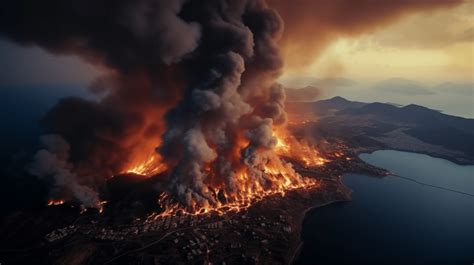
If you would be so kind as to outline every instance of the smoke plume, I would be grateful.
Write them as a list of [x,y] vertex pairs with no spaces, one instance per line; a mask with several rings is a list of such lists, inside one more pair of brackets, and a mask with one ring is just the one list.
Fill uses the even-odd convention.
[[[106,68],[108,74],[93,83],[92,90],[103,95],[99,102],[75,98],[62,99],[43,119],[42,123],[49,133],[56,134],[56,142],[69,147],[68,156],[45,147],[36,154],[30,172],[38,176],[53,175],[57,187],[67,188],[87,206],[97,197],[76,180],[79,179],[90,187],[98,186],[106,178],[118,173],[135,160],[144,159],[155,147],[169,168],[170,188],[182,203],[212,204],[216,202],[209,187],[220,186],[229,191],[237,189],[234,177],[238,172],[249,171],[248,185],[259,185],[266,179],[262,169],[267,163],[284,164],[271,151],[275,144],[272,129],[286,121],[283,103],[285,98],[283,89],[273,83],[281,72],[282,63],[276,43],[283,31],[283,23],[276,11],[268,7],[264,0],[231,1],[221,0],[202,1],[104,0],[48,0],[44,1],[17,0],[4,3],[0,15],[0,34],[20,44],[39,46],[57,54],[75,54],[92,63]],[[89,202],[82,196],[90,196]]]
[[[284,88],[274,83],[284,65],[277,44],[283,33],[284,23],[276,10],[268,6],[265,0],[42,0],[8,0],[3,2],[0,11],[0,35],[23,45],[35,45],[57,54],[74,54],[93,64],[106,69],[107,74],[94,82],[91,89],[102,96],[100,101],[92,101],[76,98],[63,99],[41,120],[48,133],[56,135],[43,137],[44,147],[34,157],[30,172],[39,177],[53,176],[56,188],[66,190],[86,206],[97,205],[98,199],[93,189],[101,185],[104,180],[153,155],[166,164],[170,191],[181,203],[191,207],[217,204],[217,189],[227,194],[269,188],[276,184],[268,172],[272,167],[274,176],[283,176],[286,184],[300,180],[290,165],[284,162],[273,151],[278,142],[273,131],[286,123]],[[447,5],[457,1],[413,1],[397,0],[381,3],[377,1],[296,1],[269,0],[286,18],[287,34],[282,42],[286,50],[294,51],[291,44],[319,47],[335,35],[359,33],[381,21],[388,21],[410,10]],[[308,35],[310,26],[314,32]]]
[[51,177],[53,184],[52,195],[57,197],[76,198],[85,207],[97,207],[99,204],[99,196],[95,191],[88,187],[79,183],[81,181],[73,171],[73,165],[69,164],[68,160],[70,145],[58,135],[45,135],[40,138],[42,149],[40,150],[34,155],[32,164],[29,166],[28,171],[33,175],[41,179]]

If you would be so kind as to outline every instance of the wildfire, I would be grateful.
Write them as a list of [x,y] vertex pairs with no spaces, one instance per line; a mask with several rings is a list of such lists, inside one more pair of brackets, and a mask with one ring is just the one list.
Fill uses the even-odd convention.
[[297,140],[291,135],[285,131],[274,131],[274,136],[277,140],[275,148],[276,153],[281,156],[291,158],[298,161],[302,162],[306,167],[315,167],[320,166],[325,164],[328,160],[322,157],[317,150],[308,144],[307,143],[303,143]]
[[104,205],[108,203],[108,201],[102,201],[99,203],[99,207],[100,206],[98,210],[100,214],[102,214],[104,210]]
[[[231,212],[239,212],[248,208],[253,204],[271,196],[285,196],[287,192],[295,190],[314,189],[320,187],[320,183],[317,180],[305,178],[300,178],[295,183],[294,179],[271,174],[271,169],[267,170],[276,184],[271,188],[265,188],[261,185],[249,186],[243,186],[240,193],[227,193],[224,189],[220,189],[215,194],[217,198],[220,194],[221,200],[217,199],[217,202],[213,205],[196,206],[195,208],[185,208],[179,203],[175,202],[173,198],[167,193],[162,193],[158,200],[159,205],[164,211],[160,213],[152,213],[147,219],[147,221],[153,221],[167,216],[184,215],[203,215],[213,213],[221,216]],[[238,178],[242,180],[247,180],[248,176],[244,174]]]
[[49,200],[47,206],[55,206],[64,204],[66,202],[63,200]]
[[[104,210],[104,205],[108,203],[108,201],[101,201],[99,202],[98,203],[98,204],[96,208],[98,210],[99,214],[102,214]],[[81,206],[80,210],[80,214],[83,214],[87,212],[89,208],[82,206]]]
[[158,154],[154,153],[152,153],[143,161],[139,161],[134,163],[122,172],[123,173],[131,173],[139,175],[148,176],[152,176],[158,174],[167,170],[167,165],[161,162],[161,158]]
[[[178,201],[171,191],[162,193],[158,199],[158,203],[163,211],[159,213],[153,213],[146,220],[151,221],[167,216],[180,215],[200,215],[212,213],[222,215],[231,212],[238,212],[246,209],[253,204],[270,196],[285,196],[288,191],[304,189],[314,189],[319,187],[320,183],[316,179],[302,177],[293,168],[292,164],[283,161],[279,157],[286,157],[299,162],[307,167],[316,167],[322,165],[328,161],[321,157],[316,149],[309,145],[298,141],[288,133],[283,131],[275,131],[273,136],[276,141],[274,148],[268,154],[266,165],[257,172],[253,172],[246,167],[236,168],[235,173],[232,177],[232,185],[223,181],[223,176],[219,176],[211,166],[206,169],[207,173],[206,184],[203,193],[205,197],[189,197],[186,202]],[[165,171],[169,168],[162,160],[159,154],[153,152],[146,157],[137,158],[122,172],[138,174],[149,177]],[[242,137],[236,144],[238,150],[242,150],[250,143]],[[234,155],[238,156],[238,152]]]
[[[180,203],[175,201],[173,196],[168,193],[162,193],[158,200],[158,203],[164,211],[160,213],[154,213],[149,216],[147,220],[152,221],[166,216],[183,215],[202,215],[212,213],[219,215],[223,215],[230,212],[238,212],[247,209],[253,204],[270,196],[285,196],[288,191],[314,189],[320,187],[320,182],[311,178],[305,178],[295,172],[291,164],[277,160],[271,160],[263,170],[265,180],[263,182],[251,177],[245,170],[234,176],[236,188],[233,192],[223,186],[215,188],[209,188],[213,199],[213,203],[202,205],[193,200],[191,206],[185,207]],[[309,166],[319,166],[327,161],[320,157],[315,149],[310,151],[310,146],[300,145],[301,150],[306,153],[301,154],[296,158]],[[277,136],[276,150],[278,155],[284,154],[287,155],[294,154],[295,150],[288,142]],[[304,156],[310,154],[316,157],[310,159]]]

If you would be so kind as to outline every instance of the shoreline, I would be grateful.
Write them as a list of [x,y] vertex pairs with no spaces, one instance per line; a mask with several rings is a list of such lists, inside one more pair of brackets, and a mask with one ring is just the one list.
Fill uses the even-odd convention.
[[474,160],[468,160],[461,158],[448,155],[441,155],[438,153],[429,152],[421,150],[390,147],[383,147],[379,148],[371,147],[367,147],[369,148],[365,148],[358,150],[357,149],[354,153],[358,156],[365,153],[367,154],[371,154],[377,151],[393,151],[406,152],[410,153],[426,155],[435,158],[443,159],[460,166],[470,166],[474,165]]
[[301,248],[304,242],[302,239],[302,235],[303,223],[307,213],[315,209],[330,205],[335,203],[342,202],[348,202],[352,201],[352,196],[353,190],[351,189],[342,182],[342,176],[338,176],[338,183],[341,188],[345,189],[346,194],[343,194],[348,197],[346,198],[333,199],[326,201],[320,202],[305,209],[302,213],[298,215],[294,224],[295,228],[295,232],[294,235],[293,240],[290,241],[290,247],[288,252],[286,265],[294,264],[295,261],[299,256]]
[[[359,203],[354,205],[352,204],[342,204],[338,205],[334,205],[329,209],[327,208],[323,210],[315,210],[309,218],[319,220],[318,222],[310,225],[306,224],[307,229],[311,230],[311,235],[307,236],[306,231],[301,231],[301,233],[304,232],[305,237],[308,237],[308,241],[302,241],[297,247],[292,258],[287,264],[300,264],[300,262],[306,262],[310,263],[318,261],[320,257],[323,261],[333,260],[331,261],[337,260],[341,260],[339,259],[331,257],[338,254],[338,247],[343,247],[347,245],[339,245],[335,249],[334,246],[327,245],[325,241],[330,240],[337,240],[338,242],[345,239],[347,235],[348,236],[352,236],[352,233],[357,234],[358,230],[352,227],[350,232],[344,230],[338,232],[338,236],[333,237],[330,233],[326,233],[320,234],[322,233],[317,231],[323,231],[317,226],[319,225],[329,226],[330,231],[334,231],[331,229],[337,229],[338,225],[343,224],[343,220],[337,217],[338,215],[332,215],[331,219],[328,219],[325,214],[323,216],[317,213],[323,212],[327,210],[331,213],[334,213],[333,210],[336,209],[339,215],[339,211],[345,211],[345,212],[349,211],[351,214],[351,216],[356,216],[360,213],[356,210],[361,210],[353,207],[361,207]],[[420,185],[427,186],[431,188],[439,189],[444,191],[451,192],[473,197],[474,196],[472,193],[468,193],[457,190],[453,188],[446,187],[429,184],[431,181],[427,183],[406,177],[400,176],[396,174],[392,174],[391,177],[400,178],[404,180],[414,182],[409,184],[400,183],[399,179],[394,181],[395,185],[389,187],[391,188],[401,186],[400,190],[409,190],[406,185]],[[439,171],[439,175],[434,174],[434,175],[429,172],[424,174],[431,177],[435,180],[438,178],[444,178],[449,177],[457,173],[451,173],[447,174],[441,173],[445,171],[441,170]],[[424,194],[425,191],[428,195],[426,198],[430,198],[428,196],[438,197],[438,191],[434,191],[431,195],[429,195],[432,192],[424,189],[423,193],[419,193],[419,189],[415,186],[412,191],[413,193],[419,196]],[[439,238],[433,237],[433,243],[433,248],[437,247],[438,251],[441,250],[444,244],[443,240],[439,240]],[[448,258],[447,260],[455,260],[459,261],[459,257],[463,255],[459,253],[451,251],[451,252],[448,251],[449,254],[446,254]],[[386,189],[393,194],[386,193],[389,199],[386,201],[390,202],[388,203],[397,201],[397,197],[396,192],[394,192],[390,189]],[[346,182],[352,186],[355,192],[359,186],[366,185],[372,183],[376,183],[372,179],[370,183],[363,182],[355,182],[358,183],[362,183],[353,186],[352,182],[348,182],[349,177],[347,177]],[[356,261],[359,256],[354,255],[354,252],[347,252],[347,256],[341,256],[345,258],[344,261],[347,261],[347,257],[350,259],[355,259]],[[353,194],[354,201],[358,200],[364,200],[369,203],[374,200],[371,196],[368,200],[367,198],[360,199]],[[406,212],[401,212],[400,216],[401,215],[407,219],[405,220],[410,220],[409,218],[414,214],[410,212],[408,215]],[[367,261],[372,257],[369,248],[366,254],[365,251],[363,256]],[[449,161],[451,163],[446,163],[447,167],[449,168],[456,165],[456,168],[464,167],[463,166],[453,163]],[[423,258],[428,257],[432,257],[434,254],[427,253],[423,253],[418,256]],[[401,243],[402,242],[400,238],[403,238],[403,240],[409,240],[406,242],[411,242],[409,237],[401,237],[393,236],[398,240],[399,238]],[[390,225],[392,223],[389,216],[385,222],[387,223],[381,223]],[[370,186],[371,188],[367,193],[377,190],[376,186]],[[467,174],[461,174],[459,175],[467,178],[471,177],[469,173]],[[458,211],[465,215],[463,208],[458,208],[461,210],[453,210],[454,212]],[[364,241],[364,236],[356,239],[366,243],[370,241]],[[460,206],[461,205],[469,205],[461,203],[466,199],[462,198],[459,199],[463,201],[455,201],[457,202],[461,202]],[[423,155],[418,157],[423,158],[423,156],[429,156],[429,155],[418,153],[415,154],[419,155]],[[438,231],[431,229],[432,230],[428,229],[428,231],[435,232],[430,234],[434,235]],[[382,213],[387,209],[382,208],[378,211]],[[398,167],[390,167],[390,169],[396,171]],[[466,244],[464,243],[458,243],[465,248]],[[369,208],[370,206],[364,204],[363,208]],[[449,223],[449,219],[448,221],[440,221],[440,223]],[[380,196],[380,193],[376,192],[375,191],[374,195]],[[370,176],[364,176],[364,179],[370,179]],[[314,208],[313,206],[312,209],[317,208],[321,206],[317,204]],[[418,238],[415,240],[422,240],[419,242],[423,242],[423,238]],[[443,209],[450,209],[453,207],[443,207]],[[450,198],[451,195],[447,194],[445,198]],[[306,243],[311,243],[312,246],[304,245]],[[380,247],[381,251],[385,251],[384,247]],[[399,168],[403,168],[404,164],[401,164]],[[435,205],[435,210],[428,213],[435,212],[437,210]],[[401,153],[396,156],[405,156]],[[398,161],[394,158],[389,161]],[[350,249],[352,249],[351,245],[346,246]],[[343,210],[345,208],[351,208],[353,211],[347,209]],[[362,227],[365,228],[370,229],[370,225],[366,227]],[[307,213],[310,209],[305,212],[305,219]],[[383,260],[383,257],[378,257],[378,259]],[[434,159],[432,163],[438,163]],[[369,244],[374,244],[371,240]],[[406,246],[405,242],[403,242],[403,246]],[[420,173],[422,177],[424,173]],[[419,213],[415,211],[415,215]],[[391,202],[390,197],[393,197]],[[440,197],[444,196],[442,193]],[[385,235],[380,236],[383,238]],[[421,164],[422,167],[425,164]],[[378,183],[373,185],[379,185]],[[421,214],[427,214],[426,212]],[[340,215],[346,217],[346,215]],[[460,224],[464,226],[466,224]],[[458,234],[458,231],[454,232]],[[459,235],[464,235],[460,233],[459,233]],[[316,248],[314,246],[320,246]],[[304,256],[300,255],[304,253]],[[419,200],[422,201],[427,201],[425,200]],[[366,231],[371,231],[369,230],[363,230]],[[460,242],[464,241],[461,239]],[[397,149],[393,151],[398,151]],[[430,156],[432,158],[436,158],[431,156]],[[414,244],[419,244],[418,242]],[[459,237],[463,238],[462,236]],[[400,227],[403,228],[403,226]],[[357,247],[354,248],[357,249]]]

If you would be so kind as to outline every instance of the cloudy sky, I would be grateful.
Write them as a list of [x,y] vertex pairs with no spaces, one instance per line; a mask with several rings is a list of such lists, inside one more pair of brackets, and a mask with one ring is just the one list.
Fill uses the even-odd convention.
[[[365,0],[355,1],[299,0],[295,1],[269,0],[270,5],[275,6],[282,15],[285,22],[286,30],[281,42],[281,49],[287,63],[281,81],[303,77],[323,78],[328,77],[346,77],[358,80],[379,80],[388,78],[399,77],[431,83],[448,81],[461,82],[474,82],[474,15],[474,0],[403,0],[383,1]],[[0,86],[45,85],[62,85],[66,84],[85,85],[91,82],[102,70],[90,65],[71,55],[51,54],[37,47],[21,46],[0,38],[0,64],[2,68],[0,72]]]
[[342,76],[360,80],[377,80],[396,77],[401,77],[430,83],[443,82],[447,80],[455,81],[470,82],[474,81],[474,1],[465,1],[464,3],[435,9],[419,10],[395,19],[386,24],[363,31],[357,34],[348,36],[343,34],[335,37],[314,56],[309,56],[311,62],[301,67],[288,66],[282,79],[294,78],[300,76],[307,76],[323,78],[328,77]]

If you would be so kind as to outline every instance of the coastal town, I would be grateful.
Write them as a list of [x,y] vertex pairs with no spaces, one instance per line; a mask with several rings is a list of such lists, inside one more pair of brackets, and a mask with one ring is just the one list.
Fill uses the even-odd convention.
[[[234,255],[236,259],[243,260],[251,259],[256,260],[258,254],[270,254],[275,251],[274,242],[281,241],[282,248],[288,241],[293,230],[290,217],[281,214],[276,216],[261,215],[255,218],[253,211],[246,213],[237,213],[223,217],[210,215],[196,216],[168,216],[149,222],[142,222],[138,219],[134,225],[110,228],[101,227],[95,224],[74,225],[54,230],[45,236],[45,240],[52,244],[58,244],[70,237],[88,237],[94,241],[116,243],[120,241],[142,240],[151,250],[154,245],[165,245],[174,249],[175,256],[172,260],[193,261],[206,261],[220,259],[225,263],[226,257],[221,257],[219,253],[229,255]],[[154,255],[155,259],[160,257],[158,252]],[[119,261],[120,255],[112,259]],[[161,258],[170,259],[169,254]]]
[[[320,185],[312,189],[292,190],[283,195],[277,194],[255,202],[247,209],[239,211],[231,211],[223,215],[213,212],[202,214],[161,215],[156,212],[142,218],[136,217],[129,223],[111,223],[107,206],[102,214],[87,213],[78,217],[74,223],[48,232],[43,238],[45,249],[56,249],[60,246],[72,242],[82,242],[100,249],[100,254],[93,254],[83,258],[97,263],[114,264],[234,264],[238,263],[249,264],[281,264],[289,262],[296,254],[300,240],[301,224],[305,214],[309,209],[332,202],[350,200],[351,191],[341,183],[340,178],[344,170],[350,169],[355,172],[370,172],[375,175],[387,175],[387,171],[368,166],[356,157],[350,157],[340,152],[333,155],[330,162],[318,169],[305,168],[304,166],[294,167],[303,175],[317,179]],[[49,255],[57,255],[68,260],[77,260],[81,257],[73,250],[63,252],[53,252]]]

